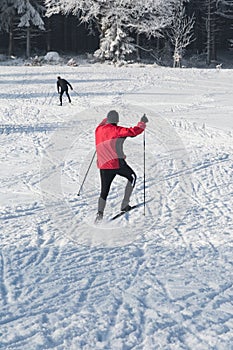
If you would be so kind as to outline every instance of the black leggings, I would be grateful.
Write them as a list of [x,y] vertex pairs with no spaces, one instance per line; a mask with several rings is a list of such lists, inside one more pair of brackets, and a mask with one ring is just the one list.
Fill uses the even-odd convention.
[[61,89],[60,94],[60,103],[62,103],[62,97],[64,93],[65,92],[68,98],[69,102],[71,102],[70,95],[69,97],[68,89],[66,90]]
[[119,175],[128,179],[128,180],[131,184],[133,188],[134,187],[136,182],[136,175],[134,171],[126,164],[118,169],[100,169],[101,183],[101,192],[100,197],[105,200],[106,200],[111,186],[111,184],[116,175]]

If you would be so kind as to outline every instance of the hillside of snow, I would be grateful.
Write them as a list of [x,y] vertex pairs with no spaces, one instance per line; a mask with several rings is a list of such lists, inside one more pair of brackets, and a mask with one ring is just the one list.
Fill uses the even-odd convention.
[[[173,69],[139,65],[116,67],[105,64],[88,64],[84,62],[78,66],[48,65],[38,67],[0,65],[0,156],[1,160],[0,205],[0,349],[9,350],[101,350],[210,350],[233,350],[233,160],[233,105],[232,70]],[[94,224],[100,187],[99,175],[94,154],[94,130],[110,109],[116,109],[120,115],[120,125],[134,126],[145,112],[149,120],[145,134],[146,148],[146,197],[145,216],[142,206],[114,221],[109,219],[119,211],[125,183],[119,176],[114,181],[108,199],[104,221],[98,227]],[[130,204],[143,203],[144,187],[143,135],[125,141],[125,152],[129,164],[139,176]],[[56,91],[56,79],[59,74],[73,85],[70,105],[65,95],[63,106],[59,106],[59,96]],[[91,163],[90,169],[82,187],[82,182]]]

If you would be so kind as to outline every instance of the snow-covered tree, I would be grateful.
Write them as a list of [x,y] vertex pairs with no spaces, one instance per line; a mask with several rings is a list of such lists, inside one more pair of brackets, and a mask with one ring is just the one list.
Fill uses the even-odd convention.
[[168,37],[174,49],[173,58],[173,67],[181,67],[181,62],[184,50],[191,42],[195,40],[194,36],[193,29],[195,22],[193,15],[192,17],[187,16],[185,10],[184,1],[180,0],[178,3],[174,4],[173,13],[173,17],[172,15],[173,20],[170,27],[167,32]]
[[176,4],[178,0],[169,0],[165,1],[161,0],[145,0],[143,1],[139,0],[137,1],[129,1],[131,4],[131,13],[132,13],[130,21],[128,25],[130,28],[141,34],[145,34],[147,37],[156,36],[161,36],[163,29],[167,27],[171,23],[173,14],[173,8],[174,4]]
[[74,1],[73,4],[69,1],[57,0],[44,0],[44,2],[46,9],[46,15],[49,17],[55,14],[64,13],[68,13],[74,11],[74,8],[76,8],[76,12],[78,11],[76,6],[77,6],[78,1]]
[[15,13],[14,1],[12,0],[2,0],[0,3],[0,30],[3,30],[8,31],[10,27],[10,19]]
[[24,31],[26,31],[26,35],[24,35],[26,38],[26,53],[28,57],[30,54],[30,32],[32,28],[37,28],[44,31],[44,23],[42,17],[45,9],[42,4],[42,0],[1,0],[0,7],[0,29],[4,30],[8,32],[10,37],[9,40],[9,54],[12,54],[13,38],[13,33],[18,27],[20,30],[20,36],[22,36]]
[[[133,2],[132,14],[130,22],[128,25],[130,31],[137,34],[137,49],[144,49],[139,46],[139,38],[142,33],[145,36],[149,39],[151,39],[151,37],[158,38],[164,37],[164,30],[172,24],[173,18],[173,7],[177,2],[179,0],[167,0],[166,2],[161,0],[144,0],[143,2],[139,0],[140,1]],[[139,57],[139,51],[138,53],[138,59]]]
[[171,14],[170,5],[177,2],[178,0],[117,0],[45,0],[45,4],[47,8],[47,16],[61,12],[65,14],[71,13],[80,17],[83,22],[90,23],[94,21],[98,28],[100,33],[100,46],[96,53],[97,56],[103,59],[110,59],[117,60],[123,58],[134,50],[133,41],[130,33],[145,33],[148,37],[161,35],[161,30],[167,26],[171,21]]
[[134,46],[132,43],[133,40],[129,37],[126,34],[117,24],[113,24],[113,25],[106,29],[105,34],[100,40],[100,47],[95,53],[95,57],[99,58],[101,60],[105,60],[118,61],[123,60],[130,54],[135,50]]
[[[126,13],[123,12],[123,6],[124,2],[120,0],[111,0],[107,1],[101,0],[77,0],[73,1],[65,0],[45,0],[45,4],[47,8],[47,15],[49,16],[60,12],[66,14],[72,13],[74,15],[80,17],[81,22],[87,23],[91,28],[91,24],[95,24],[100,34],[100,44],[99,49],[95,52],[95,56],[102,60],[108,59],[115,61],[123,59],[134,50],[132,43],[132,38],[129,37],[129,30],[125,24],[128,20]],[[127,3],[129,0],[126,0]]]
[[19,22],[18,26],[19,28],[23,28],[26,32],[26,56],[29,57],[31,48],[30,42],[31,36],[31,32],[33,28],[37,28],[41,30],[44,30],[44,22],[42,18],[42,16],[44,12],[44,8],[41,4],[41,1],[35,0],[15,0],[15,1],[17,8],[17,12],[19,16]]

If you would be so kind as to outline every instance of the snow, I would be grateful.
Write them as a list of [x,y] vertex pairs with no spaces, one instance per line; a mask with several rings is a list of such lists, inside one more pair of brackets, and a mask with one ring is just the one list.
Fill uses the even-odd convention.
[[48,51],[44,57],[44,60],[50,62],[56,62],[58,63],[61,59],[58,53],[59,52],[51,51],[49,53]]
[[[1,232],[0,255],[0,348],[6,350],[36,350],[55,349],[60,350],[95,349],[118,350],[137,349],[154,350],[207,349],[220,350],[233,349],[232,228],[233,188],[232,177],[233,173],[232,150],[233,137],[232,70],[173,69],[137,64],[119,67],[105,64],[89,64],[82,61],[77,67],[61,65],[46,65],[38,67],[0,65],[0,106],[1,188],[0,226]],[[80,195],[77,195],[94,153],[94,129],[110,109],[119,110],[121,125],[134,125],[145,111],[149,120],[146,132],[146,208],[143,216],[143,205],[113,223],[109,219],[118,212],[123,193],[124,184],[121,178],[116,178],[110,191],[104,222],[96,227],[93,223],[96,212],[100,186],[98,171],[94,160]],[[126,141],[125,148],[128,162],[139,176],[131,203],[141,203],[143,199],[143,135]],[[67,80],[75,87],[71,93],[72,105],[64,95],[64,104],[60,108],[55,79],[59,75]]]

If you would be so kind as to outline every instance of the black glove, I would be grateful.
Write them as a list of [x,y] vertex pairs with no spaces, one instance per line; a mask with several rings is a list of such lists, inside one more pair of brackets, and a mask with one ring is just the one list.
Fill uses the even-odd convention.
[[148,119],[145,114],[141,117],[141,120],[139,121],[146,123],[148,122]]

